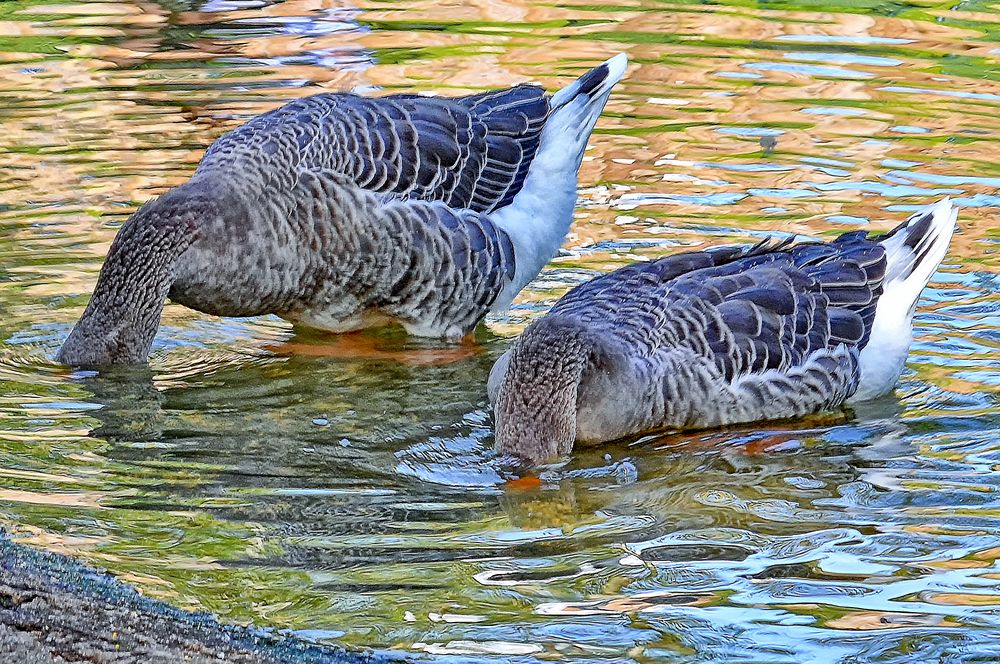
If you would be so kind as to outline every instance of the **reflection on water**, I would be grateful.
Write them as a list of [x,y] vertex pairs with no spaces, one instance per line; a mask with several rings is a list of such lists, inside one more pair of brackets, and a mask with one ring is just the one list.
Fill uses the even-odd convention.
[[[290,627],[314,638],[436,654],[602,661],[994,661],[1000,657],[1000,466],[998,214],[1000,207],[1000,12],[981,0],[946,6],[867,2],[673,3],[400,2],[272,1],[22,2],[0,3],[0,521],[26,540],[101,564],[151,594],[230,619]],[[168,305],[150,369],[71,375],[50,361],[88,295],[115,229],[139,203],[186,179],[209,142],[250,115],[319,90],[464,92],[534,80],[553,88],[619,49],[630,53],[633,69],[611,100],[582,172],[581,206],[565,253],[523,294],[509,319],[493,321],[475,346],[453,348],[385,332],[336,338],[299,334],[277,319],[221,320]],[[541,486],[505,487],[492,444],[483,386],[490,366],[518,329],[572,285],[618,265],[686,248],[782,233],[825,237],[859,227],[886,228],[942,194],[963,207],[952,253],[921,304],[915,348],[897,398],[866,405],[854,417],[682,436],[661,436],[580,451],[569,465],[543,474]]]

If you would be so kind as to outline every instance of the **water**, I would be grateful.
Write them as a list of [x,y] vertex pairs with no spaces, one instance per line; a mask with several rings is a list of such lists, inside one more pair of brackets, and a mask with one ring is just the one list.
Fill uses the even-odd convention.
[[[317,0],[43,4],[31,0],[0,3],[0,520],[23,541],[72,554],[111,570],[151,595],[237,621],[287,627],[314,639],[474,660],[656,661],[996,661],[1000,656],[1000,399],[1000,289],[997,214],[1000,204],[1000,12],[988,1],[948,4],[852,1],[598,4],[493,2],[366,2],[356,8]],[[453,348],[384,332],[351,339],[299,334],[277,319],[222,320],[168,305],[150,369],[72,375],[51,360],[85,303],[115,229],[139,203],[186,179],[211,140],[252,114],[319,90],[464,92],[534,80],[553,88],[622,49],[635,64],[607,107],[581,175],[581,205],[565,251],[520,298],[509,320],[492,321],[475,347]],[[963,207],[953,250],[921,302],[911,360],[896,397],[860,408],[855,416],[693,435],[669,435],[578,451],[569,465],[546,472],[540,487],[507,487],[493,459],[484,387],[489,366],[523,325],[572,285],[616,266],[678,250],[779,234],[827,237],[860,227],[888,229],[916,208],[948,193]]]

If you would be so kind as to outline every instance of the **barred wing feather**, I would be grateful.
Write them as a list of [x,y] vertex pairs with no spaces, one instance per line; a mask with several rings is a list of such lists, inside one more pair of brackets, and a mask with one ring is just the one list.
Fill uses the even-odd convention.
[[509,204],[521,187],[539,143],[540,134],[550,108],[542,88],[524,85],[511,89],[459,98],[437,98],[403,94],[374,98],[335,93],[321,94],[297,100],[253,119],[212,144],[201,163],[197,173],[232,172],[235,167],[256,184],[291,188],[300,172],[328,170],[346,176],[356,187],[401,198],[446,202],[449,206],[487,212]]

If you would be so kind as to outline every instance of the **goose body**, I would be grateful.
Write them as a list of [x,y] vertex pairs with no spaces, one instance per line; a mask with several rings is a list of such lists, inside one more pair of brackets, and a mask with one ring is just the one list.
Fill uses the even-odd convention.
[[863,231],[844,234],[830,243],[765,243],[749,248],[722,248],[686,253],[628,266],[574,288],[528,328],[493,368],[488,387],[494,410],[497,448],[534,463],[569,453],[575,440],[596,442],[659,429],[690,429],[800,416],[887,394],[892,390],[904,366],[912,336],[912,315],[920,294],[946,253],[957,214],[947,199],[919,212],[887,235],[871,238]]
[[123,226],[111,247],[88,307],[59,352],[59,360],[72,366],[146,362],[166,297],[205,313],[223,316],[251,316],[271,313],[307,326],[341,332],[394,321],[413,334],[456,340],[470,333],[490,310],[503,310],[557,251],[572,221],[577,175],[588,138],[615,83],[623,76],[627,60],[620,54],[550,97],[530,84],[456,99],[404,95],[370,98],[349,94],[321,94],[297,100],[253,119],[213,143],[189,181],[139,209]]

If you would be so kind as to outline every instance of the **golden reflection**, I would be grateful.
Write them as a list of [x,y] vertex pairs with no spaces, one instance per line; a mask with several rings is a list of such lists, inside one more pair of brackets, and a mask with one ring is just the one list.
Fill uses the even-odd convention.
[[437,366],[463,361],[480,354],[485,350],[483,346],[470,341],[456,345],[449,345],[436,348],[417,348],[408,346],[405,339],[391,338],[386,340],[383,335],[374,335],[368,332],[352,332],[338,335],[315,335],[309,334],[272,344],[266,344],[262,348],[279,356],[320,357],[359,360],[389,360],[410,366]]
[[1000,606],[1000,595],[996,594],[982,593],[959,593],[928,593],[922,598],[926,601],[936,604],[940,604],[958,606]]
[[54,505],[66,507],[77,507],[96,508],[100,506],[99,501],[103,498],[103,494],[92,492],[64,492],[58,493],[50,491],[44,493],[40,492],[18,490],[0,489],[0,501],[28,503],[39,505]]
[[961,627],[962,624],[949,617],[932,614],[906,613],[898,613],[879,611],[856,611],[824,622],[827,627],[846,630],[863,630],[907,629],[915,627]]
[[669,609],[671,607],[694,607],[707,606],[717,602],[719,598],[716,594],[707,592],[692,592],[650,591],[622,597],[617,597],[600,601],[580,603],[548,603],[537,607],[536,612],[541,615],[556,616],[580,616],[606,614],[634,614],[644,611]]

